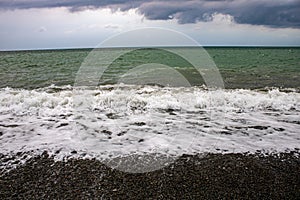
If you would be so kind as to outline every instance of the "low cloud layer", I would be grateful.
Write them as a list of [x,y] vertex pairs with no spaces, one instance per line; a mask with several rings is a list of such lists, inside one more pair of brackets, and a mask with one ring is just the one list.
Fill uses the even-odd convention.
[[214,14],[224,14],[232,16],[235,22],[240,24],[261,25],[277,28],[300,28],[300,0],[184,0],[180,1],[176,0],[133,0],[135,1],[121,0],[67,0],[63,1],[59,0],[5,0],[0,0],[0,8],[8,10],[36,8],[44,8],[67,7],[73,12],[87,9],[104,8],[110,8],[113,10],[118,10],[125,11],[134,8],[136,8],[140,14],[144,15],[147,19],[156,20],[166,20],[174,18],[178,20],[178,23],[184,24],[189,23],[195,23],[199,21],[212,21]]

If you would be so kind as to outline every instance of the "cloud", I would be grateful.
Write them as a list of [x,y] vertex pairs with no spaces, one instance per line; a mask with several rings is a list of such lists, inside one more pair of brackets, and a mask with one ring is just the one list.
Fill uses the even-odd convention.
[[110,24],[112,23],[104,25],[104,28],[109,29],[119,29],[122,27],[120,25],[116,24]]
[[47,28],[43,26],[42,26],[38,28],[38,32],[46,32],[47,30]]
[[212,21],[214,15],[219,13],[232,16],[236,23],[256,25],[263,25],[273,27],[280,27],[282,28],[287,27],[300,28],[300,1],[292,1],[288,0],[284,1],[264,0],[256,1],[258,0],[228,0],[208,1],[201,0],[197,1],[179,1],[175,2],[159,1],[154,1],[142,4],[139,8],[139,12],[150,19],[159,19],[164,20],[168,19],[170,15],[177,19],[179,23],[183,24],[190,23],[195,23],[199,21]]
[[67,0],[69,1],[54,0],[50,1],[46,0],[0,0],[0,9],[18,9],[41,8],[68,7],[70,11],[74,12],[88,9],[109,8],[114,11],[118,10],[125,11],[136,8],[139,13],[143,15],[148,19],[153,20],[162,20],[177,19],[179,24],[195,23],[201,21],[212,21],[220,14],[220,16],[227,16],[227,19],[232,20],[239,24],[262,25],[277,28],[284,28],[288,27],[293,28],[300,28],[300,1],[298,0],[243,0],[181,0],[183,1],[175,0],[130,0],[87,0],[83,1],[77,0]]

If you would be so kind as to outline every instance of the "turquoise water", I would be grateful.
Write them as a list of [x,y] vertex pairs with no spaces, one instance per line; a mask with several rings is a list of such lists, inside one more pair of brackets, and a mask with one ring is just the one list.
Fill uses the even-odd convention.
[[220,70],[227,88],[251,88],[274,87],[284,87],[299,88],[300,84],[300,48],[209,48],[207,50],[214,60]]
[[[253,47],[249,48],[211,48],[205,48],[219,69],[224,81],[225,88],[261,88],[268,87],[291,88],[300,88],[300,48],[257,48]],[[58,86],[67,85],[73,85],[79,68],[92,49],[77,49],[73,50],[48,50],[26,51],[0,52],[0,87],[27,88],[27,89],[45,87],[53,84]],[[200,76],[196,75],[195,70],[185,60],[172,56],[158,50],[147,50],[121,57],[114,62],[113,70],[108,70],[102,80],[101,84],[111,84],[118,80],[121,73],[128,66],[136,66],[148,60],[153,62],[153,58],[159,63],[168,63],[186,77],[188,77],[192,85],[202,85],[204,83]]]

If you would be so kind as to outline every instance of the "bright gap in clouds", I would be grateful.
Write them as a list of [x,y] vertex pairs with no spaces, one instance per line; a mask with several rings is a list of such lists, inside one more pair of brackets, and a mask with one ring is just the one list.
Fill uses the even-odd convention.
[[176,19],[162,20],[148,20],[142,15],[138,13],[136,9],[132,9],[124,12],[119,11],[113,12],[109,9],[101,9],[85,10],[78,12],[71,12],[66,8],[47,8],[43,9],[35,9],[4,11],[0,11],[0,50],[25,49],[66,48],[71,48],[94,47],[107,38],[115,34],[138,28],[149,27],[160,27],[172,29],[186,34],[205,46],[238,46],[242,45],[253,46],[259,45],[260,46],[300,46],[300,30],[291,28],[271,28],[260,26],[237,24],[232,16],[218,13],[212,14],[210,22],[201,22],[186,24],[178,24]]
[[39,48],[59,48],[92,47],[111,35],[123,31],[125,26],[127,29],[131,29],[140,24],[141,18],[134,11],[122,12],[116,12],[112,13],[109,9],[93,10],[87,10],[80,12],[71,13],[65,8],[56,8],[54,9],[34,9],[22,10],[8,11],[0,13],[0,24],[2,28],[0,32],[0,41],[1,49],[16,49]]

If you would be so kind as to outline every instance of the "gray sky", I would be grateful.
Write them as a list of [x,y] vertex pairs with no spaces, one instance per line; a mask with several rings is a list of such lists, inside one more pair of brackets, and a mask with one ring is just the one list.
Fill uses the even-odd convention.
[[173,0],[137,0],[133,1],[123,0],[67,0],[63,1],[59,0],[0,0],[0,50],[13,49],[62,48],[93,47],[112,35],[137,28],[150,27],[162,27],[176,30],[190,36],[202,45],[263,45],[274,46],[281,45],[288,46],[292,45],[300,46],[300,0],[294,0],[188,0],[183,1]]

